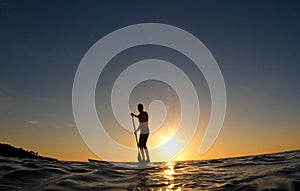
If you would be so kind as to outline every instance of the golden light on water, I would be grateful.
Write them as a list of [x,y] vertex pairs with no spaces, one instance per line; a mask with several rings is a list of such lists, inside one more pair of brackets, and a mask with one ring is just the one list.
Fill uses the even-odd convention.
[[[166,191],[180,191],[183,189],[179,186],[180,187],[176,187],[174,175],[175,175],[175,162],[169,162],[167,163],[166,163],[164,168],[163,173],[164,178],[166,178],[166,182],[163,183],[167,184],[167,186]],[[161,188],[160,190],[162,190]]]
[[173,162],[169,162],[165,164],[166,166],[166,168],[164,170],[164,177],[171,181],[175,179],[174,178],[173,175],[175,174],[174,167],[175,163]]

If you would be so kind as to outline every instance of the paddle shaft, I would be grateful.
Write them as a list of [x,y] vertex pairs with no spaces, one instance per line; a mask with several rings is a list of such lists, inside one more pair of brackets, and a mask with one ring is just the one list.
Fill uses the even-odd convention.
[[136,141],[138,149],[139,148],[138,143],[138,138],[137,137],[135,124],[133,116],[132,115],[132,119],[134,130],[135,139]]
[[143,159],[141,157],[141,152],[142,152],[139,148],[137,135],[136,132],[135,124],[133,116],[132,115],[132,119],[134,130],[135,138],[137,145],[138,153],[138,157],[137,157],[139,162],[143,161]]

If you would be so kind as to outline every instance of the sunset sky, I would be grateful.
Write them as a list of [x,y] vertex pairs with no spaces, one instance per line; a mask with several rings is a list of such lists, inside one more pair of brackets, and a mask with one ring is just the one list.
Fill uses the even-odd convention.
[[[194,79],[199,98],[201,109],[200,122],[196,133],[188,147],[175,160],[196,160],[268,153],[300,149],[300,106],[300,53],[300,4],[296,1],[272,1],[266,0],[252,1],[127,1],[26,1],[0,0],[0,126],[0,142],[35,151],[44,156],[49,156],[62,160],[85,161],[89,158],[98,158],[89,148],[79,134],[73,115],[72,106],[72,88],[76,71],[85,53],[100,39],[111,32],[126,26],[141,23],[162,23],[175,26],[188,31],[202,41],[216,59],[224,78],[227,94],[227,108],[224,124],[214,145],[203,155],[199,155],[198,150],[209,119],[210,107],[209,90],[202,75],[193,70],[192,64],[181,55],[167,48],[152,46],[134,47],[119,54],[111,63],[104,76],[100,77],[97,86],[95,99],[97,111],[105,126],[106,131],[121,144],[135,149],[134,136],[125,130],[119,131],[110,112],[111,108],[106,96],[113,80],[124,65],[144,59],[156,57],[186,68],[186,72]],[[135,105],[142,100],[154,121],[162,115],[161,110],[149,110],[147,104],[158,98],[165,103],[165,107],[161,107],[161,102],[155,102],[168,113],[162,127],[149,138],[149,147],[154,147],[162,143],[176,131],[180,110],[177,96],[171,86],[155,81],[138,84],[132,93],[130,105],[131,111],[137,113]],[[120,156],[119,160],[130,160],[125,156]],[[159,123],[154,123],[150,128],[155,129]],[[130,120],[129,113],[123,113]]]

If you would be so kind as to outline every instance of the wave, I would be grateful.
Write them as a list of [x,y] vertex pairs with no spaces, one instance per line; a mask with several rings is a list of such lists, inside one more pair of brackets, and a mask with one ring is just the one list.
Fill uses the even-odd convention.
[[0,190],[102,190],[211,190],[215,191],[222,190],[235,191],[235,190],[258,191],[296,191],[300,190],[300,151],[293,151],[281,153],[233,158],[198,161],[182,161],[167,163],[153,163],[151,168],[143,169],[137,169],[131,168],[132,163],[122,163],[126,168],[120,167],[107,162],[77,162],[55,161],[36,159],[22,159],[10,157],[0,157]]

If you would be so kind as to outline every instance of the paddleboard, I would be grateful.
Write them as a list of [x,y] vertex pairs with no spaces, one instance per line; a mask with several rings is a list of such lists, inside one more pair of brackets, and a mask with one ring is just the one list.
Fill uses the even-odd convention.
[[92,159],[88,159],[89,162],[94,162],[105,163],[109,163],[113,165],[118,166],[129,169],[142,169],[147,168],[145,169],[152,168],[159,168],[161,165],[161,163],[157,162],[153,163],[149,162],[109,162],[100,160]]

